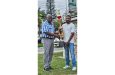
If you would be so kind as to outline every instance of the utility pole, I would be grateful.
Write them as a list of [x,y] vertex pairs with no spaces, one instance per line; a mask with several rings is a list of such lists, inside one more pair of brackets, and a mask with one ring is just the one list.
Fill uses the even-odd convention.
[[55,7],[54,0],[47,0],[46,5],[47,11],[46,12],[47,14],[51,14],[54,20],[56,17]]
[[66,16],[68,13],[68,0],[66,0]]
[[50,8],[49,6],[50,10],[50,14],[52,15],[51,6],[52,3],[51,0],[50,1]]

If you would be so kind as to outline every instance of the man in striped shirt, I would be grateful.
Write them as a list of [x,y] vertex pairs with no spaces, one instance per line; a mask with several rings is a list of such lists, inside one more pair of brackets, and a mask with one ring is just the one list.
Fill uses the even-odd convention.
[[53,24],[52,23],[52,17],[49,13],[47,16],[47,20],[42,24],[42,35],[44,47],[44,70],[49,71],[51,68],[52,70],[51,66],[51,62],[53,54],[54,46],[54,38],[56,37],[60,37],[56,34],[55,33],[55,29]]

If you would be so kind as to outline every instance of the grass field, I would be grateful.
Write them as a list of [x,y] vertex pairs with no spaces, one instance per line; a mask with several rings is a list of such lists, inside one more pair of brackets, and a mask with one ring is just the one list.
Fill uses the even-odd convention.
[[38,47],[43,47],[43,44],[42,43],[38,43]]
[[[43,70],[43,54],[38,54],[38,75],[76,75],[77,71],[73,71],[71,70],[72,68],[71,67],[67,69],[65,71],[63,68],[65,65],[65,60],[62,58],[58,58],[64,54],[61,52],[58,53],[54,53],[53,60],[52,61],[52,65],[51,65],[53,69],[54,70],[52,70],[48,72]],[[71,64],[69,65],[71,66]],[[71,63],[71,62],[70,61],[70,63]]]

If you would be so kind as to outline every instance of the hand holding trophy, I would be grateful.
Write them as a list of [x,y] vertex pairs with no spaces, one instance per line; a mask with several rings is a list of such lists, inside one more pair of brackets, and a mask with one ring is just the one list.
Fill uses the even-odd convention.
[[61,25],[58,30],[59,32],[60,39],[64,39],[63,38],[64,33],[63,35],[63,29]]
[[56,38],[60,38],[59,34],[58,36],[59,32],[57,30],[54,34],[54,35]]

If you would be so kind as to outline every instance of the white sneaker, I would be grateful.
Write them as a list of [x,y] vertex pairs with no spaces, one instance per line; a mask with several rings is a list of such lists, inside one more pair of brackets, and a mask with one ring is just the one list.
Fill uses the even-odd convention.
[[69,68],[71,66],[65,65],[67,66],[63,67],[65,69]]
[[78,68],[74,67],[73,66],[72,71],[74,71]]

